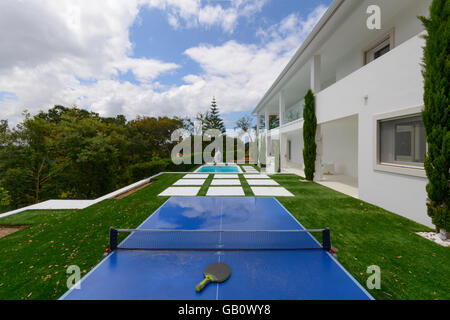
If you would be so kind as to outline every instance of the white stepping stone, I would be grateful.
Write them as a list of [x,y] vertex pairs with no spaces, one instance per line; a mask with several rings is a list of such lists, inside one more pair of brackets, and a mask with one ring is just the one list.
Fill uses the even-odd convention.
[[207,192],[207,196],[246,196],[242,187],[210,187]]
[[247,180],[248,184],[252,186],[252,185],[255,186],[277,186],[280,184],[275,181],[270,179],[257,179],[253,180]]
[[243,176],[247,179],[270,179],[270,177],[264,174],[246,174]]
[[241,185],[240,180],[228,179],[214,179],[211,184],[213,186],[239,186]]
[[253,192],[255,196],[268,196],[293,197],[294,195],[283,187],[250,187]]
[[238,175],[236,174],[215,174],[214,177],[216,179],[238,179]]
[[207,179],[209,175],[210,174],[188,174],[184,176],[183,179]]
[[158,195],[161,196],[196,196],[200,190],[202,188],[198,187],[170,187]]
[[175,183],[172,185],[177,186],[199,186],[203,185],[206,180],[204,179],[182,179],[180,180],[179,180]]

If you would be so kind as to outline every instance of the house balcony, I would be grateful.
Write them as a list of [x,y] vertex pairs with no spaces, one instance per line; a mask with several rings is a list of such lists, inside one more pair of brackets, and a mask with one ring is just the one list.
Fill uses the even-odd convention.
[[[335,81],[326,81],[322,83],[322,89],[316,93],[316,115],[319,123],[325,123],[357,114],[371,105],[379,104],[383,96],[390,95],[392,106],[404,104],[411,100],[410,107],[416,99],[416,93],[417,81],[422,81],[422,77],[416,76],[421,74],[422,55],[424,43],[423,32],[398,45],[386,54],[368,64],[361,67],[344,77]],[[282,99],[274,96],[260,114],[268,113],[268,119],[275,116],[279,119],[281,114],[282,122],[276,126],[281,131],[298,129],[302,121],[304,106],[303,94],[307,92],[310,86],[303,84],[300,89],[292,84],[283,89],[281,94],[290,98]],[[298,73],[297,77],[308,77],[308,65]],[[285,99],[289,104],[283,105]],[[324,73],[330,73],[324,69]],[[290,102],[296,100],[296,103]]]
[[420,33],[396,47],[386,54],[374,61],[358,69],[352,73],[327,87],[316,94],[316,116],[319,124],[328,122],[366,112],[369,110],[379,112],[384,108],[388,110],[398,108],[416,106],[420,92],[417,88],[423,87],[422,69],[421,65],[423,54],[424,41],[423,37],[424,33]]

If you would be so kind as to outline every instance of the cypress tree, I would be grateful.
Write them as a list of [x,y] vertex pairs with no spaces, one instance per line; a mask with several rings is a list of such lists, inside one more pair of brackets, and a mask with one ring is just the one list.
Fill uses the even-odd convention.
[[450,179],[450,131],[449,106],[450,50],[449,44],[450,38],[450,0],[434,0],[430,8],[430,18],[420,17],[428,33],[424,50],[424,100],[425,106],[422,116],[426,132],[428,147],[424,165],[429,182],[426,188],[428,195],[427,210],[435,225],[440,228],[450,231],[450,215],[449,211],[450,195],[449,183]]
[[315,141],[317,126],[317,119],[315,113],[315,98],[313,93],[310,89],[305,97],[305,105],[303,113],[304,122],[303,129],[303,134],[304,144],[303,155],[305,170],[305,175],[307,180],[313,181],[315,172],[316,152],[317,146]]

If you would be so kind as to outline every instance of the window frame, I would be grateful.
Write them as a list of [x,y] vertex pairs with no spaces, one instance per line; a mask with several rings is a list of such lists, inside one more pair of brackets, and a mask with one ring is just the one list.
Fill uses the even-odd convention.
[[[371,60],[373,61],[368,61],[367,56],[367,54],[375,49],[388,40],[389,40],[390,44],[390,49],[388,53],[385,54],[387,54],[395,48],[395,29],[393,28],[388,31],[388,32],[384,34],[365,48],[364,47],[363,54],[363,65],[365,66],[378,59]],[[381,49],[383,48],[378,48]]]
[[[421,114],[424,106],[417,106],[419,107],[414,107],[391,112],[375,115],[373,118],[373,148],[374,146],[373,167],[374,171],[381,171],[412,176],[426,178],[426,173],[424,167],[406,163],[391,163],[381,162],[380,153],[380,122],[386,121],[407,118],[416,116]],[[428,150],[428,143],[426,146],[426,150]]]

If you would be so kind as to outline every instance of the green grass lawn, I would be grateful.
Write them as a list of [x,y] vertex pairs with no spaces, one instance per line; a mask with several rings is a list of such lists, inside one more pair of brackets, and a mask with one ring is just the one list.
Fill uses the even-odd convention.
[[0,219],[0,225],[30,225],[30,227],[0,239],[0,299],[57,299],[67,290],[66,283],[67,277],[66,270],[69,265],[79,265],[84,275],[99,262],[108,244],[110,226],[129,228],[135,228],[169,198],[156,196],[184,175],[172,174],[158,177],[156,182],[145,188],[121,200],[106,200],[86,209],[77,211],[31,211]]
[[[382,272],[382,289],[369,291],[377,299],[450,299],[450,283],[447,278],[450,273],[450,249],[441,247],[414,234],[427,228],[379,208],[313,183],[300,183],[298,177],[291,175],[281,175],[272,177],[294,194],[295,198],[279,198],[280,202],[307,228],[331,227],[333,245],[339,249],[339,260],[364,287],[368,274],[364,273],[369,265],[379,265]],[[108,230],[110,226],[125,228],[135,228],[169,198],[156,196],[184,175],[180,174],[167,174],[157,178],[151,185],[121,200],[107,200],[84,210],[50,211],[31,211],[0,219],[0,225],[30,225],[30,227],[0,239],[0,299],[58,299],[66,290],[66,268],[70,265],[79,265],[84,275],[100,261],[108,242]],[[245,195],[252,195],[249,186],[244,184]],[[206,195],[205,185],[199,195]],[[207,181],[208,186],[212,179],[212,174]]]
[[214,176],[213,174],[209,174],[209,175],[205,182],[202,186],[197,196],[206,196],[208,190],[213,180]]
[[381,290],[371,290],[370,293],[377,299],[450,299],[450,249],[433,243],[415,234],[419,231],[431,231],[426,227],[372,205],[337,192],[317,184],[308,182],[300,183],[298,177],[291,175],[279,175],[271,177],[285,187],[294,194],[295,198],[279,198],[280,202],[308,229],[315,228],[330,227],[333,246],[339,249],[338,258],[342,265],[364,286],[369,275],[366,271],[369,265],[378,265],[381,269]]

